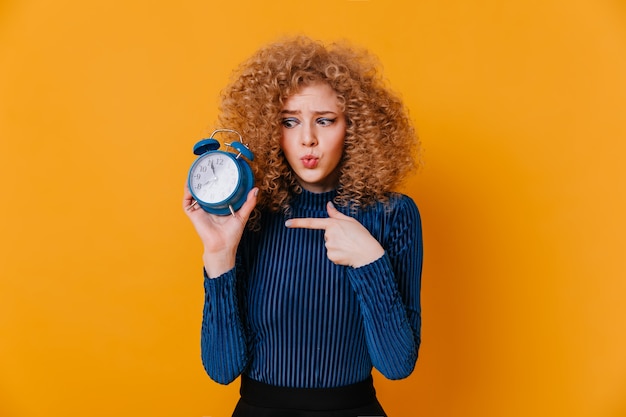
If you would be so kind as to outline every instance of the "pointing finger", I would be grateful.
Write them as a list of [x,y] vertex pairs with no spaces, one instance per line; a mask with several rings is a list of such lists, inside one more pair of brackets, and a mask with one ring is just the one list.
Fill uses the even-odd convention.
[[325,218],[297,218],[285,221],[285,226],[289,228],[297,228],[314,229],[325,230],[329,225],[329,219]]

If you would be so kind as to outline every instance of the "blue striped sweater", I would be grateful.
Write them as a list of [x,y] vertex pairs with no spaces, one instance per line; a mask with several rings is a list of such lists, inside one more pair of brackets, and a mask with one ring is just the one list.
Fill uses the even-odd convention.
[[[422,240],[420,216],[417,207],[409,197],[393,193],[388,204],[380,203],[352,215],[384,246],[385,254],[376,261],[359,268],[335,265],[326,256],[322,230],[289,229],[284,226],[284,214],[264,214],[260,232],[245,231],[239,246],[236,267],[215,279],[204,278],[205,294],[201,339],[202,362],[209,376],[219,383],[229,384],[243,372],[253,379],[276,386],[312,388],[341,386],[365,380],[374,366],[389,379],[404,378],[412,372],[418,355],[421,323],[420,294],[422,259]],[[291,217],[327,217],[326,204],[335,196],[335,192],[316,194],[304,191],[292,201]]]

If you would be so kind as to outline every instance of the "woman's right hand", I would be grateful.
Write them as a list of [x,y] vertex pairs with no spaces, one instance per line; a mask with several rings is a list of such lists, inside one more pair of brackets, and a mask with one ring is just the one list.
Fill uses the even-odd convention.
[[205,212],[194,200],[186,184],[183,199],[183,209],[193,224],[204,246],[203,260],[207,275],[211,278],[216,278],[234,267],[237,249],[246,224],[257,202],[258,188],[254,188],[249,192],[245,203],[237,212],[231,215],[218,216]]

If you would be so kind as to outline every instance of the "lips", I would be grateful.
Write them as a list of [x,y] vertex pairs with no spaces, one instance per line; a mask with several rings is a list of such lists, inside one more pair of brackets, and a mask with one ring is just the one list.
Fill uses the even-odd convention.
[[303,157],[302,156],[301,160],[305,168],[312,169],[316,167],[318,165],[319,159],[318,157],[311,155],[307,155]]

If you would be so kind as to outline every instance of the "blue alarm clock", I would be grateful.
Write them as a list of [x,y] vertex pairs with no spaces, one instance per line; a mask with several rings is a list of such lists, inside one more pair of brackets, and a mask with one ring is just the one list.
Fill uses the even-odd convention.
[[[207,212],[218,215],[234,214],[244,203],[248,193],[254,187],[254,178],[252,170],[246,160],[253,161],[254,155],[244,143],[239,132],[229,129],[216,129],[208,139],[204,139],[195,144],[193,151],[198,157],[191,166],[188,176],[188,186],[193,198],[201,208]],[[227,148],[233,148],[236,153],[219,150],[220,142],[213,137],[219,133],[229,133],[239,135],[239,141],[231,142],[224,142]]]

